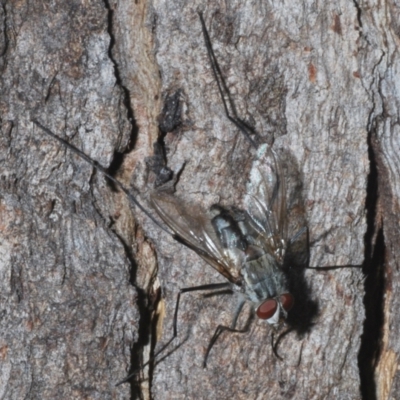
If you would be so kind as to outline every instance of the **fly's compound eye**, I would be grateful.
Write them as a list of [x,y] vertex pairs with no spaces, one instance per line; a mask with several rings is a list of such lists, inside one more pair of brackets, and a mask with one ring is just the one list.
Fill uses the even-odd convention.
[[288,313],[293,306],[294,304],[294,298],[290,293],[287,293],[280,295],[279,299],[281,304],[283,308]]
[[259,318],[263,320],[267,320],[273,317],[273,316],[276,312],[278,307],[278,302],[274,299],[268,299],[262,303],[257,309],[256,313],[258,317]]

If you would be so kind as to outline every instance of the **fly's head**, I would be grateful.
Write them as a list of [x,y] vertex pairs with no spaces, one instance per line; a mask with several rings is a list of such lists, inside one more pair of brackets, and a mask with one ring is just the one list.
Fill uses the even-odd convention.
[[286,319],[289,311],[293,307],[294,303],[294,298],[292,294],[288,293],[284,293],[274,298],[269,298],[263,301],[256,309],[256,314],[259,319],[266,320],[270,325],[277,326],[280,322],[282,318]]

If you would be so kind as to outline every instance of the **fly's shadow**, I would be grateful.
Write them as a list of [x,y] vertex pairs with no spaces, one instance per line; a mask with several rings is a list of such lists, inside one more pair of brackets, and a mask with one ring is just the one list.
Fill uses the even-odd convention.
[[[308,229],[306,229],[307,223],[304,199],[302,195],[303,191],[303,180],[297,160],[290,153],[286,152],[281,154],[281,159],[287,182],[288,223],[289,239],[287,247],[283,266],[288,273],[290,290],[296,300],[293,307],[287,317],[286,322],[290,331],[295,331],[299,337],[310,331],[318,314],[319,307],[317,301],[312,298],[312,292],[305,277],[305,273],[309,266],[309,251],[310,247]],[[276,346],[281,340],[278,335]]]

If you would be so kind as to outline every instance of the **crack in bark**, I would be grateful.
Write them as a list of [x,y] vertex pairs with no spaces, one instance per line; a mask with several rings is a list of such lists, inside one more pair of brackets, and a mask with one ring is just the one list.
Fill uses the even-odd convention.
[[357,20],[361,28],[363,27],[361,17],[361,8],[359,4],[356,0],[353,0],[354,5],[357,11]]
[[363,271],[366,276],[364,285],[365,289],[364,301],[365,313],[365,318],[358,360],[360,375],[360,389],[363,400],[377,400],[375,376],[375,368],[379,358],[381,339],[383,334],[382,330],[384,322],[384,276],[385,246],[382,221],[378,221],[377,210],[379,195],[379,187],[378,183],[380,179],[377,164],[377,143],[374,143],[376,130],[377,117],[369,124],[368,139],[368,149],[370,164],[370,172],[368,178],[366,202],[367,218],[367,230],[365,236],[365,254],[363,267]]
[[127,111],[128,119],[131,125],[131,128],[129,144],[126,149],[124,153],[116,152],[114,158],[120,160],[115,162],[114,168],[118,169],[122,162],[123,158],[123,154],[128,153],[134,148],[136,141],[138,133],[138,127],[134,115],[133,108],[131,104],[130,97],[130,93],[127,87],[123,83],[119,69],[118,63],[112,53],[113,48],[115,44],[115,38],[113,26],[113,21],[114,11],[111,7],[108,0],[103,0],[108,13],[108,20],[107,31],[110,37],[110,45],[108,51],[108,55],[114,66],[114,72],[117,84],[121,89],[124,95],[123,103]]
[[[124,247],[126,255],[131,262],[130,277],[130,284],[135,287],[137,294],[137,306],[140,316],[138,330],[138,339],[133,345],[131,351],[131,363],[130,372],[135,371],[140,372],[143,366],[143,350],[150,342],[155,340],[154,329],[155,324],[153,316],[155,299],[151,300],[152,294],[148,292],[137,284],[136,279],[138,271],[138,267],[135,256],[132,251],[128,243],[114,230],[115,233]],[[139,129],[135,119],[129,89],[123,83],[117,61],[112,53],[116,41],[114,33],[113,24],[114,11],[110,5],[108,0],[103,1],[108,13],[108,20],[107,31],[110,37],[110,45],[108,51],[108,55],[114,66],[114,72],[116,80],[116,84],[120,87],[123,93],[123,103],[127,112],[127,116],[131,125],[130,138],[128,145],[123,152],[114,152],[113,159],[108,169],[109,173],[114,176],[122,166],[124,159],[124,155],[130,152],[135,146]],[[141,382],[135,376],[128,381],[131,386],[130,399],[144,399],[145,397],[141,386]],[[152,365],[150,362],[148,378],[151,386]],[[154,350],[154,342],[150,347]]]

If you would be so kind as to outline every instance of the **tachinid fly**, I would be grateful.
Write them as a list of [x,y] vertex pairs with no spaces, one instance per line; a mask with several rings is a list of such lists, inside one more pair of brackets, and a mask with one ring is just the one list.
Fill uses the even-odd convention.
[[233,290],[243,294],[245,300],[249,300],[254,305],[256,314],[260,318],[274,325],[278,324],[280,317],[286,317],[294,302],[293,296],[289,293],[287,277],[283,268],[283,264],[287,242],[286,207],[286,197],[284,181],[280,164],[276,154],[268,145],[263,145],[258,148],[257,155],[251,170],[242,209],[234,208],[225,208],[215,205],[207,212],[198,207],[186,204],[174,196],[162,191],[154,191],[151,197],[153,206],[162,219],[187,246],[191,248],[230,282]]

